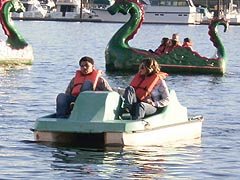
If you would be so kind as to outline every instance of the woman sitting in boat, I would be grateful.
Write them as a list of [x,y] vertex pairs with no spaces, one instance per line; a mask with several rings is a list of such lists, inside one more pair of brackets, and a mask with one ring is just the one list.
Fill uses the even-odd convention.
[[153,52],[159,55],[166,54],[168,53],[168,47],[170,46],[171,42],[171,40],[169,38],[166,37],[162,38],[162,40],[160,46]]
[[139,70],[128,87],[125,89],[124,96],[124,109],[131,114],[132,119],[135,120],[144,118],[147,115],[152,115],[158,112],[161,112],[162,109],[169,104],[169,91],[166,83],[164,79],[168,74],[161,72],[158,64],[156,60],[151,58],[145,58],[139,66]]
[[182,46],[178,44],[180,43],[176,40],[171,39],[171,43],[170,44],[166,49],[166,50],[169,54],[173,49],[178,47],[182,47]]
[[79,62],[80,70],[77,70],[75,75],[70,82],[65,92],[66,93],[61,93],[57,96],[56,103],[56,117],[60,118],[64,118],[68,117],[71,111],[71,103],[75,102],[76,99],[80,92],[87,91],[112,91],[112,89],[106,80],[102,77],[101,76],[101,71],[94,68],[94,60],[90,57],[85,56],[81,58]]

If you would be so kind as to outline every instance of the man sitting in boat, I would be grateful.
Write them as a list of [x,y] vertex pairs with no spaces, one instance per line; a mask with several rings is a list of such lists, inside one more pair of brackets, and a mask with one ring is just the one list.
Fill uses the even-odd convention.
[[191,49],[192,51],[192,46],[193,44],[191,40],[189,39],[191,38],[184,38],[184,42],[182,46],[182,47],[186,47]]
[[178,33],[174,33],[173,35],[172,33],[172,41],[176,41],[176,45],[181,46],[180,37]]
[[144,118],[147,115],[151,115],[161,111],[163,108],[169,104],[169,91],[166,83],[164,79],[168,74],[161,72],[158,64],[156,60],[151,58],[147,58],[140,64],[138,73],[135,76],[128,87],[125,89],[124,96],[124,109],[131,114],[132,119],[135,120]]
[[112,89],[107,81],[102,77],[101,76],[102,72],[100,70],[96,70],[94,67],[94,60],[90,57],[85,56],[81,58],[79,62],[80,70],[77,70],[75,75],[70,82],[65,92],[66,93],[62,93],[58,94],[56,101],[56,117],[60,118],[64,118],[68,117],[71,111],[71,103],[75,102],[76,99],[80,92],[87,91],[112,91]]

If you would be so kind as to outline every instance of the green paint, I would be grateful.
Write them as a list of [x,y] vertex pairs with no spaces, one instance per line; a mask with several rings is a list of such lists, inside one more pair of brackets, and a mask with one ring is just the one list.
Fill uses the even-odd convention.
[[144,58],[149,57],[155,58],[161,66],[162,71],[168,72],[179,73],[215,74],[225,74],[226,70],[227,59],[225,49],[217,33],[217,27],[220,25],[224,26],[224,32],[227,30],[228,24],[226,20],[222,19],[214,19],[209,26],[209,31],[208,33],[213,44],[216,48],[218,57],[216,58],[210,58],[204,57],[197,53],[187,48],[180,47],[175,49],[168,54],[159,56],[142,49],[132,48],[128,43],[134,36],[140,27],[143,21],[144,16],[143,5],[137,0],[116,0],[112,6],[108,8],[109,13],[113,15],[117,13],[127,14],[129,13],[131,17],[113,36],[109,42],[105,50],[106,70],[111,72],[116,71],[125,72],[129,71],[130,72],[137,71],[138,65]]
[[74,108],[69,118],[56,118],[54,114],[39,118],[36,120],[34,130],[39,131],[61,132],[78,133],[91,133],[114,132],[124,132],[141,131],[146,130],[146,121],[150,123],[152,129],[170,125],[181,123],[188,122],[187,108],[181,105],[178,100],[175,91],[171,89],[170,94],[170,104],[159,114],[154,115],[148,117],[143,120],[132,120],[126,119],[120,120],[119,115],[119,109],[121,105],[121,101],[119,93],[114,92],[105,92],[101,91],[97,92],[84,92],[79,95],[75,103]]
[[4,0],[1,2],[0,11],[1,15],[0,17],[0,21],[2,25],[2,27],[5,33],[8,37],[6,41],[7,44],[13,49],[21,49],[25,48],[28,44],[20,33],[15,27],[10,15],[10,12],[23,12],[26,10],[20,0],[11,0],[13,1],[8,0]]

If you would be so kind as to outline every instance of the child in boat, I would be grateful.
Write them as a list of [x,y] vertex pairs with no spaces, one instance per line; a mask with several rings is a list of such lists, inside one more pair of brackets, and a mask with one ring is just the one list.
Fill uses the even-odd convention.
[[56,101],[56,117],[60,118],[64,118],[68,117],[71,111],[71,103],[75,102],[76,99],[80,92],[87,91],[95,91],[93,90],[100,91],[112,91],[112,89],[106,80],[102,77],[101,76],[101,71],[94,68],[94,60],[90,57],[85,56],[81,58],[79,62],[80,70],[77,70],[75,75],[70,82],[65,92],[66,93],[62,93],[58,94]]
[[148,115],[152,115],[156,113],[161,111],[163,108],[169,104],[169,91],[166,83],[164,79],[168,74],[161,72],[158,64],[156,60],[151,58],[145,58],[139,66],[139,70],[128,87],[125,90],[123,98],[124,98],[124,110],[130,113],[133,120],[141,119]]

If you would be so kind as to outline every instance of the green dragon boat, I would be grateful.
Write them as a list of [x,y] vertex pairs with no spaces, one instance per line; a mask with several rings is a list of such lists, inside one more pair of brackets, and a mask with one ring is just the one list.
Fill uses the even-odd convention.
[[20,33],[15,26],[14,23],[11,18],[11,12],[16,12],[20,13],[25,11],[25,9],[21,1],[17,0],[1,0],[0,7],[0,22],[2,26],[2,28],[4,32],[7,37],[7,41],[0,41],[0,66],[19,65],[31,65],[33,60],[34,60],[33,51],[32,47],[28,44]]
[[114,4],[108,8],[109,13],[113,15],[117,16],[117,13],[121,13],[125,15],[130,13],[130,18],[113,36],[106,47],[105,52],[106,70],[109,72],[114,72],[118,71],[122,72],[126,71],[132,72],[137,71],[139,63],[146,57],[151,57],[157,60],[163,72],[183,74],[185,73],[196,74],[215,74],[222,75],[226,73],[227,62],[227,58],[225,49],[221,40],[217,32],[217,27],[220,25],[224,26],[224,33],[228,28],[228,22],[224,19],[213,19],[208,27],[209,29],[208,34],[213,45],[216,49],[216,57],[206,57],[201,55],[197,52],[193,51],[189,48],[178,47],[174,49],[168,54],[159,55],[152,53],[147,50],[131,47],[128,42],[133,38],[141,26],[144,19],[144,12],[143,5],[137,0],[115,0]]
[[188,117],[187,108],[181,105],[178,100],[175,91],[171,89],[170,94],[170,103],[162,112],[145,118],[140,120],[131,120],[129,113],[121,114],[122,99],[119,93],[115,92],[91,91],[82,92],[78,97],[75,103],[73,110],[68,118],[57,118],[55,113],[37,119],[32,130],[34,133],[34,139],[40,143],[55,143],[94,147],[131,146],[159,146],[173,143],[190,141],[196,139],[201,139],[203,116]]

